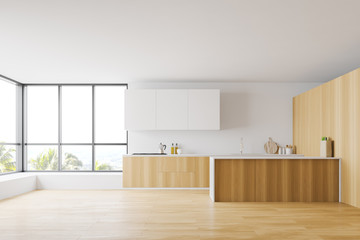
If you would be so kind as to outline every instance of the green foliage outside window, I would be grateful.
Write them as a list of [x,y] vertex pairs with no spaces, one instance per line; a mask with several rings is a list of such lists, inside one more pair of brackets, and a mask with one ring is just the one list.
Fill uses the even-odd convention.
[[14,153],[17,151],[13,148],[9,147],[8,148],[4,145],[0,145],[0,173],[4,173],[9,172],[16,171],[16,161],[14,158]]
[[[57,152],[55,148],[50,148],[46,151],[41,153],[35,158],[30,159],[29,161],[30,169],[33,170],[44,171],[48,170],[53,171],[57,171],[58,169],[58,156]],[[78,159],[79,158],[71,153],[65,153],[65,159],[63,159],[63,163],[62,170],[66,170],[70,171],[75,170],[80,170],[83,165],[82,161]],[[99,164],[98,161],[95,161],[95,170],[100,171],[105,171],[112,170],[112,167],[108,164]]]

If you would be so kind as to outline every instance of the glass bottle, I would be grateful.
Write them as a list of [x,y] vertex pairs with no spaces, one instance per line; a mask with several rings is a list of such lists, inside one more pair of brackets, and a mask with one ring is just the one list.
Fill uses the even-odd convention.
[[244,148],[243,139],[241,136],[240,143],[240,154],[243,154]]
[[171,154],[174,154],[175,152],[174,142],[173,144],[172,142],[171,150]]

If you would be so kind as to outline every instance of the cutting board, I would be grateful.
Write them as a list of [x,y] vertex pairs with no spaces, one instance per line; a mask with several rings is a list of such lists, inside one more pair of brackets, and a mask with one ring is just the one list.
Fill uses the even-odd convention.
[[269,141],[265,143],[264,148],[266,153],[271,154],[273,154],[277,153],[278,149],[278,147],[277,143],[272,140],[273,139],[269,137]]

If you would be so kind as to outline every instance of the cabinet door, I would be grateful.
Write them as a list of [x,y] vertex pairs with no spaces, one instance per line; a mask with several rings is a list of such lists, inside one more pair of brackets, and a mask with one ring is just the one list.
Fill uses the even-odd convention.
[[188,93],[189,119],[188,117],[189,130],[220,130],[220,90],[216,89],[212,89],[210,90],[189,90]]
[[159,130],[188,130],[188,90],[157,90],[156,97],[156,128]]
[[156,90],[146,90],[143,89],[139,90],[126,90],[125,95],[125,129],[130,130],[156,130],[156,118],[155,114],[156,106]]

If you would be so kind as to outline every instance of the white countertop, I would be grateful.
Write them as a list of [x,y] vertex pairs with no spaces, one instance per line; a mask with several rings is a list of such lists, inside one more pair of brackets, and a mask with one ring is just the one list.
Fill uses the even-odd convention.
[[122,156],[133,157],[207,157],[214,156],[216,155],[202,154],[174,154],[158,155],[138,155],[126,154]]
[[298,154],[285,155],[273,154],[245,154],[241,155],[222,155],[210,156],[211,158],[216,160],[227,159],[338,159],[340,158],[330,157],[308,156],[306,156]]
[[325,157],[314,156],[312,157],[306,156],[299,154],[283,155],[275,154],[231,154],[227,155],[205,154],[178,154],[156,155],[137,155],[127,154],[123,156],[134,157],[210,157],[214,159],[338,159],[340,158],[329,157],[323,158]]

